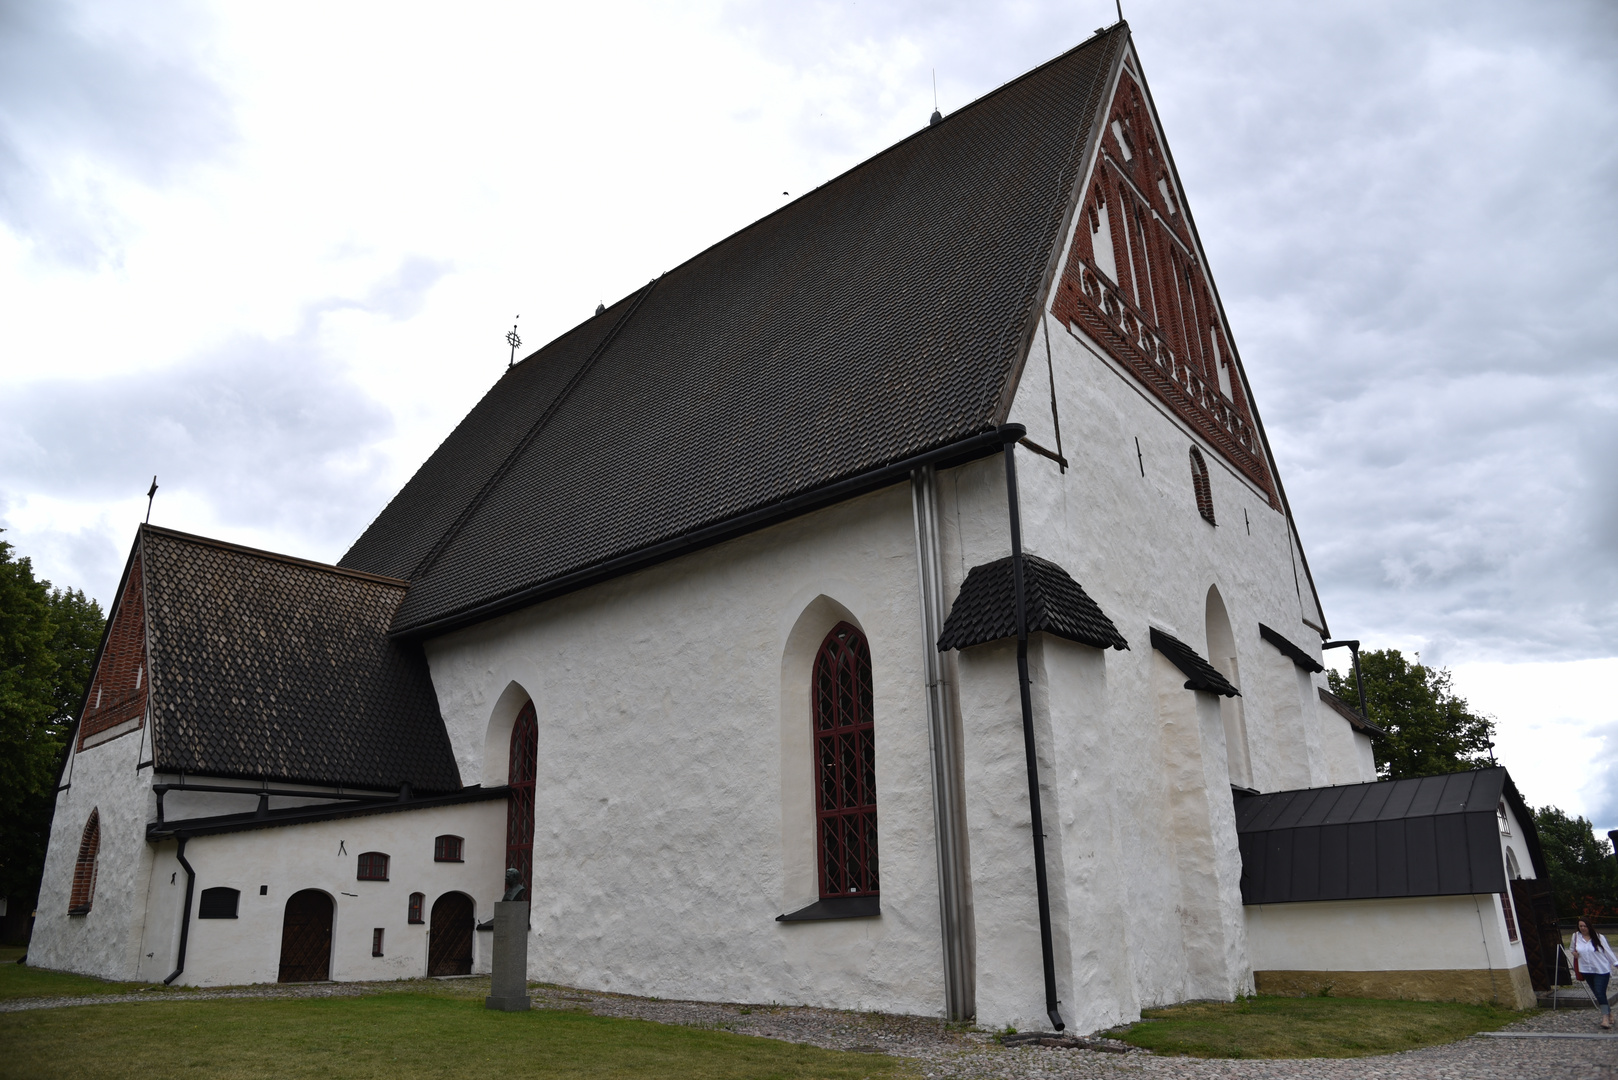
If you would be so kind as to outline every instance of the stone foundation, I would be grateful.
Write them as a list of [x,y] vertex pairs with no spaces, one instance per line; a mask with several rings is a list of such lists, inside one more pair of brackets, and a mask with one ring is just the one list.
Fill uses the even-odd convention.
[[1258,993],[1285,996],[1315,996],[1324,990],[1331,996],[1497,1004],[1508,1008],[1525,1009],[1535,1006],[1536,1000],[1526,966],[1510,969],[1335,971],[1274,970],[1253,972]]

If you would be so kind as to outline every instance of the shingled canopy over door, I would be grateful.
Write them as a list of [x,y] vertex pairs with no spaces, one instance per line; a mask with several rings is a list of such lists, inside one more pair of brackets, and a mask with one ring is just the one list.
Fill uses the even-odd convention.
[[432,907],[429,946],[429,976],[471,975],[474,922],[473,900],[463,893],[449,892],[437,899]]
[[329,895],[317,890],[302,890],[288,899],[285,909],[278,982],[305,982],[329,979],[333,912],[333,904]]

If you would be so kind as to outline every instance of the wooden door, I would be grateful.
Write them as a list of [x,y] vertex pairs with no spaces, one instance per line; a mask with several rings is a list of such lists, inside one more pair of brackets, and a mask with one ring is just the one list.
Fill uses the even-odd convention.
[[473,937],[475,926],[475,913],[472,899],[463,893],[450,892],[435,900],[431,914],[428,975],[433,976],[466,975],[471,974]]
[[333,902],[326,893],[316,890],[302,890],[288,899],[285,909],[278,982],[322,981],[329,978],[333,915]]

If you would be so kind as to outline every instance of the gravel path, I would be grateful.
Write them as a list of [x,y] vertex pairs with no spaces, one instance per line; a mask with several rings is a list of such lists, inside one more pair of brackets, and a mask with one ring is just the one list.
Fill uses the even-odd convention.
[[[1101,1039],[1115,1051],[999,1045],[991,1034],[935,1019],[790,1006],[707,1003],[635,997],[541,985],[531,989],[536,1007],[580,1010],[596,1014],[707,1028],[844,1050],[888,1054],[910,1060],[923,1076],[940,1080],[1180,1080],[1520,1080],[1618,1080],[1618,1034],[1597,1039],[1473,1037],[1443,1046],[1368,1058],[1240,1061],[1161,1057]],[[84,997],[25,999],[0,1002],[0,1012],[127,1002],[334,997],[409,991],[479,998],[488,992],[487,978],[376,983],[274,985],[206,990],[167,990]],[[1597,1034],[1593,1009],[1544,1010],[1506,1030],[1521,1033]]]

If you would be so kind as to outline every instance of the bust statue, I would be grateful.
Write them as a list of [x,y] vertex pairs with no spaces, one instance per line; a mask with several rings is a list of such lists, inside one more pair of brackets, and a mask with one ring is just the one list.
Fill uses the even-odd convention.
[[502,901],[515,901],[523,899],[525,888],[521,882],[521,871],[515,867],[511,867],[506,870],[506,887]]

